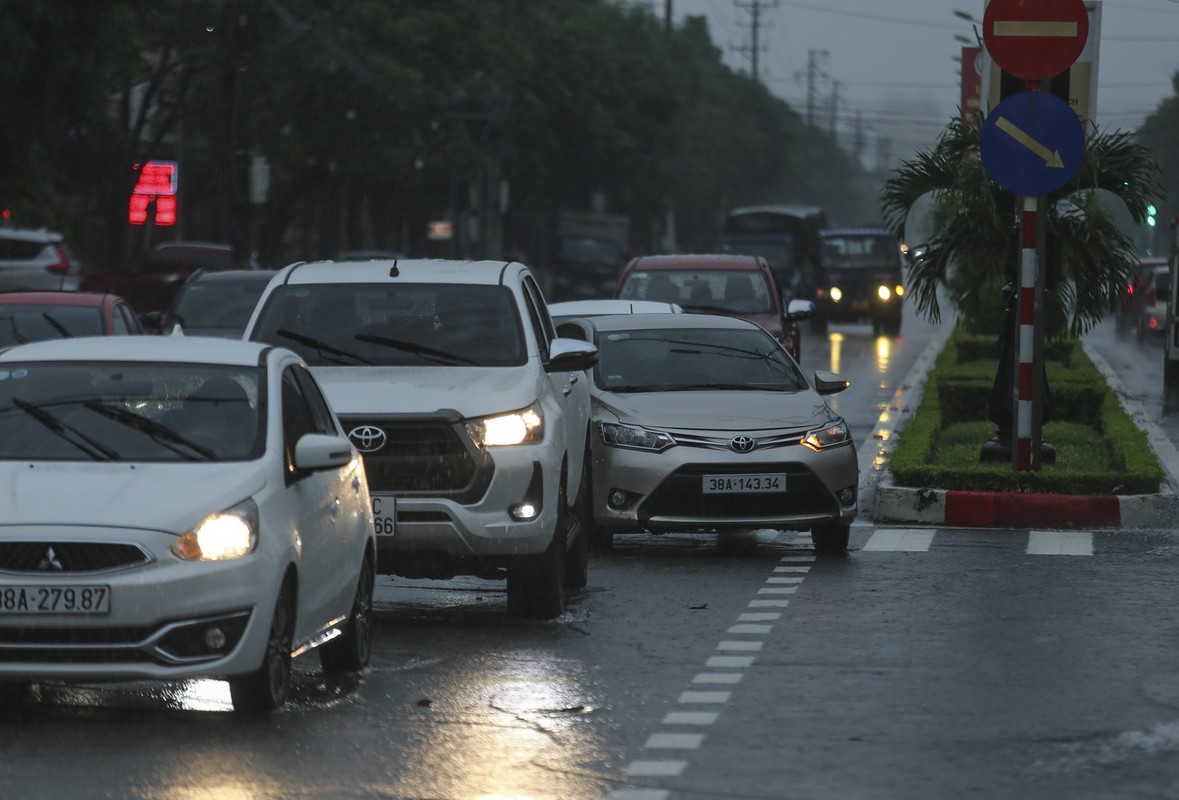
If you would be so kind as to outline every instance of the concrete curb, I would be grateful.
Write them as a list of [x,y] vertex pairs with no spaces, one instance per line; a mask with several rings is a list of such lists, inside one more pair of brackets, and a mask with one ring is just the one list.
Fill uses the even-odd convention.
[[[1174,490],[1179,483],[1179,451],[1139,403],[1131,399],[1121,380],[1098,353],[1083,342],[1085,349],[1117,395],[1123,407],[1145,433],[1167,476],[1167,483],[1158,494],[1121,496],[1107,495],[1059,495],[977,492],[896,486],[888,469],[880,470],[873,497],[872,519],[873,523],[902,523],[964,527],[1060,529],[1087,528],[1171,528],[1179,517],[1179,499]],[[923,385],[925,376],[937,355],[923,356],[904,382],[912,389]],[[905,418],[896,420],[883,438],[887,442],[910,416],[918,398],[906,397]],[[930,344],[939,352],[946,339],[943,335]],[[880,447],[876,454],[879,459],[892,449]]]

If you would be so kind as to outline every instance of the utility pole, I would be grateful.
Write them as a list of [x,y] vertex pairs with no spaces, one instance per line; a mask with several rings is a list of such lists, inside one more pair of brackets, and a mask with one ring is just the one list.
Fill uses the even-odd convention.
[[665,29],[665,33],[670,34],[673,28],[673,0],[665,0],[665,10],[664,15]]
[[829,133],[833,140],[837,138],[836,134],[837,130],[837,120],[836,118],[839,100],[839,93],[840,81],[836,80],[833,83],[829,122]]
[[[806,121],[808,125],[814,125],[814,115],[816,84],[816,79],[829,77],[818,67],[818,58],[828,56],[828,50],[808,50],[808,62],[805,74],[807,81],[807,98]],[[796,79],[800,76],[796,74]]]
[[756,81],[760,80],[759,65],[759,54],[766,48],[760,44],[761,15],[764,10],[777,8],[779,0],[752,0],[745,2],[734,0],[735,5],[748,11],[751,16],[750,29],[751,33],[749,45],[738,46],[734,48],[746,56],[751,61],[751,77]]

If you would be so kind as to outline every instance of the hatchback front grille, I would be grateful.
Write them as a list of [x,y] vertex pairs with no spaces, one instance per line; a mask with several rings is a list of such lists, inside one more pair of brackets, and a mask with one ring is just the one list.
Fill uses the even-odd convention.
[[95,573],[139,566],[149,563],[153,560],[152,556],[138,545],[125,543],[84,541],[7,540],[0,542],[0,571],[23,573]]

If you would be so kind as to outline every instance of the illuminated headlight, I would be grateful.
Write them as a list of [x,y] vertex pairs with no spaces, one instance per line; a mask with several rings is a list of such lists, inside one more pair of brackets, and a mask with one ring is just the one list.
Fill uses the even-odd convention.
[[676,443],[668,434],[652,431],[637,427],[611,423],[599,423],[599,431],[604,443],[611,446],[660,452],[674,446]]
[[256,504],[251,500],[247,500],[230,509],[210,515],[172,543],[170,549],[177,558],[189,561],[217,561],[235,559],[245,556],[253,550],[257,542],[258,512]]
[[840,288],[836,287],[832,287],[830,290],[829,295],[832,301],[839,302],[842,298],[843,294]]
[[890,299],[892,293],[889,287],[882,285],[878,287],[877,292],[878,295],[881,300],[886,301]]
[[905,291],[903,285],[897,284],[894,289],[895,294],[899,297],[903,295]]
[[541,441],[544,437],[543,417],[539,409],[534,406],[525,410],[473,420],[466,423],[467,434],[479,445],[485,447],[516,445]]
[[846,423],[842,420],[824,428],[808,432],[802,440],[803,444],[816,451],[821,451],[828,448],[850,442],[850,433]]

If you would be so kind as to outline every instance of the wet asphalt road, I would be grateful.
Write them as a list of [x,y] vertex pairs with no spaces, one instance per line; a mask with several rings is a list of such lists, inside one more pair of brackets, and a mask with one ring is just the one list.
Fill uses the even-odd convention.
[[[27,706],[0,711],[0,783],[13,798],[348,799],[659,798],[1163,798],[1179,796],[1179,632],[1174,599],[1179,540],[1174,531],[1052,532],[875,528],[868,519],[855,526],[847,558],[816,559],[805,534],[759,531],[720,545],[712,536],[620,537],[613,554],[594,557],[589,584],[558,621],[528,622],[507,618],[502,584],[466,579],[442,583],[380,578],[374,666],[358,685],[323,685],[314,656],[299,659],[295,699],[279,713],[253,721],[232,716],[225,684],[207,681],[173,686],[42,687]],[[867,326],[834,327],[825,341],[804,340],[804,370],[835,369],[854,383],[837,401],[859,440],[872,434],[934,329],[909,318],[899,340],[873,340]]]

